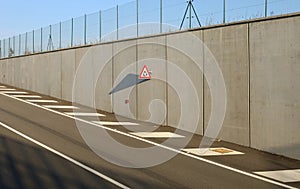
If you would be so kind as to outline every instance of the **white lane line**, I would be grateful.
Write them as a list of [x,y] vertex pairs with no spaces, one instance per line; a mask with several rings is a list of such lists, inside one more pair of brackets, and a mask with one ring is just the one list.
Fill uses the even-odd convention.
[[105,117],[105,115],[97,113],[91,113],[77,112],[66,112],[64,113],[70,116],[83,116],[98,117],[98,116],[101,117]]
[[138,123],[126,122],[117,122],[101,121],[92,121],[92,122],[100,125],[115,126],[134,126],[139,125]]
[[17,89],[7,88],[0,88],[0,91],[15,91]]
[[184,138],[184,136],[176,134],[177,133],[165,132],[131,132],[131,134],[144,138]]
[[257,174],[273,179],[283,182],[300,182],[300,169],[295,169],[297,170],[282,170],[272,171],[268,171],[254,172]]
[[222,147],[220,148],[188,148],[182,150],[184,151],[195,155],[202,156],[219,156],[236,155],[243,155],[244,153],[232,150],[227,148]]
[[26,101],[29,101],[27,102],[40,103],[58,103],[58,101],[54,100],[44,100],[34,99],[30,99]]
[[46,110],[59,115],[72,119],[101,128],[124,136],[130,137],[137,140],[160,147],[185,156],[196,159],[200,161],[232,171],[246,176],[266,182],[272,184],[286,188],[291,189],[298,189],[298,188],[287,185],[267,178],[251,173],[247,172],[228,166],[207,159],[191,154],[189,154],[186,152],[176,149],[145,139],[126,133],[122,132],[118,130],[114,130],[113,128],[106,127],[77,117],[73,117],[57,111],[32,103],[28,102],[24,100],[13,97],[2,93],[4,96],[15,99],[15,100],[23,102],[41,109]]
[[43,98],[41,96],[35,95],[12,95],[13,97],[20,98]]
[[1,122],[0,121],[0,125],[5,128],[18,135],[24,138],[41,147],[61,157],[66,160],[71,162],[76,165],[84,169],[89,172],[94,174],[103,179],[121,188],[125,189],[129,189],[129,187],[99,172],[70,157],[48,146],[30,137],[11,127]]
[[79,108],[74,106],[60,105],[42,105],[46,108],[55,109],[79,109]]
[[10,94],[29,94],[27,92],[17,91],[0,91],[1,93]]
[[6,86],[0,86],[0,88],[6,88]]

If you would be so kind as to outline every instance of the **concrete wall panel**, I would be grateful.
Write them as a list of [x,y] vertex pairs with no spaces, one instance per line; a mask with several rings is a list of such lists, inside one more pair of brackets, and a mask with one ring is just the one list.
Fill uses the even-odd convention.
[[61,99],[62,95],[61,89],[62,83],[62,76],[61,63],[62,65],[61,58],[61,52],[57,52],[49,54],[48,75],[49,73],[48,87],[49,95],[57,98]]
[[[33,60],[33,74],[30,76],[33,81],[33,91],[43,94],[49,95],[48,85],[49,77],[48,63],[49,64],[48,58],[49,54],[40,54],[38,55],[34,55]],[[31,64],[32,66],[32,63],[28,63],[29,65]]]
[[15,59],[10,60],[12,61],[7,61],[6,67],[7,71],[7,80],[6,80],[8,85],[14,86],[14,73],[15,75],[14,71],[14,67]]
[[251,70],[251,85],[250,89],[251,93],[251,135],[252,147],[258,149],[280,154],[294,158],[300,159],[300,139],[299,135],[300,131],[300,87],[299,83],[300,79],[300,34],[300,20],[299,17],[290,18],[250,24]]
[[[215,58],[219,66],[222,71],[225,82],[227,93],[227,108],[224,122],[218,137],[219,138],[224,140],[242,145],[249,146],[249,93],[248,88],[249,84],[248,75],[249,70],[248,45],[248,28],[247,24],[238,25],[204,30],[204,41],[207,46]],[[204,126],[207,127],[210,116],[211,108],[210,104],[211,104],[210,90],[206,81],[205,83],[204,94],[205,104],[204,108],[205,116]],[[205,50],[205,55],[204,70],[206,66],[205,64],[209,64],[208,58],[209,54]]]
[[[136,82],[130,74],[136,74],[137,59],[137,55],[136,40],[129,40],[131,41],[119,42],[113,44],[113,54],[114,52],[113,61],[113,76],[114,88],[123,81],[136,83]],[[136,100],[136,96],[137,88],[135,85],[130,87],[112,94],[113,98],[113,111],[115,114],[127,117],[136,118],[136,107],[137,105]],[[130,100],[128,101],[125,100]]]
[[[179,127],[179,118],[181,118],[182,122],[180,126],[186,130],[200,134],[203,134],[203,74],[201,68],[203,69],[203,54],[202,31],[199,31],[188,34],[184,33],[167,36],[167,58],[168,62],[167,64],[168,70],[167,68],[168,92],[167,98],[168,100],[168,125],[175,127]],[[190,92],[189,86],[194,87],[196,101],[192,100],[193,90]],[[171,68],[172,64],[176,65],[180,71],[177,71]],[[181,70],[186,76],[186,78],[179,74]],[[196,129],[189,127],[194,127],[196,122],[198,122]],[[181,90],[183,95],[179,94]],[[176,86],[172,86],[174,82]],[[184,106],[186,106],[186,110],[184,110]],[[199,115],[194,115],[195,112]],[[176,90],[173,88],[176,87]]]
[[92,51],[86,48],[80,48],[75,50],[75,62],[76,70],[74,79],[75,87],[73,90],[73,102],[78,103],[85,106],[94,107],[95,102],[94,99],[93,95],[94,91],[94,77],[93,58]]
[[14,86],[15,86],[19,88],[21,88],[21,79],[22,81],[21,72],[21,60],[20,58],[16,58],[14,64]]
[[93,79],[94,87],[93,87],[95,95],[95,102],[94,102],[97,109],[104,110],[102,111],[112,112],[112,97],[109,93],[112,89],[112,80],[113,76],[112,71],[113,67],[112,66],[112,44],[104,44],[106,45],[97,46],[91,49],[92,53],[91,52],[92,59]]
[[142,39],[137,40],[138,48],[138,63],[137,70],[136,74],[140,74],[144,65],[148,66],[148,70],[152,72],[152,79],[139,85],[137,93],[138,95],[137,104],[138,104],[137,108],[138,112],[137,117],[140,120],[149,121],[158,124],[166,124],[167,107],[166,96],[166,58],[166,46],[165,48],[166,40],[166,36],[157,37]]
[[62,93],[62,98],[63,100],[72,101],[72,89],[75,72],[75,50],[68,50],[61,53],[61,58],[62,62],[61,67],[61,75],[62,79],[61,83]]
[[1,60],[1,68],[2,72],[1,79],[2,83],[7,84],[7,60]]

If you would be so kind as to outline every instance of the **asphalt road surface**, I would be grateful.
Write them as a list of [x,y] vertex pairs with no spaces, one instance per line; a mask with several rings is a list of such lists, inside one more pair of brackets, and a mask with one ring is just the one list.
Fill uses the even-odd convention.
[[[68,107],[63,108],[54,106],[72,106],[70,102],[63,101],[46,96],[8,86],[2,85],[0,93],[0,188],[14,189],[31,188],[152,188],[271,188],[300,188],[300,180],[289,181],[268,177],[256,172],[283,170],[300,170],[300,162],[298,161],[258,151],[248,148],[220,141],[214,142],[210,148],[216,148],[213,155],[204,156],[186,152],[178,146],[184,138],[177,137],[165,143],[166,138],[156,137],[147,138],[137,135],[120,125],[112,125],[107,122],[116,122],[115,115],[104,112],[98,112],[100,116],[88,115],[92,111],[85,107],[77,106],[83,114],[79,117],[72,116],[73,110]],[[97,133],[107,133],[113,138],[124,145],[141,149],[155,147],[159,149],[161,153],[144,157],[145,161],[169,154],[174,152],[174,157],[167,161],[160,164],[144,168],[133,168],[116,165],[114,161],[126,163],[134,167],[134,161],[117,155],[121,152],[116,148],[112,148],[101,134],[97,137]],[[162,126],[154,127],[153,125],[132,120],[127,120],[142,131],[149,127],[155,128],[155,132],[166,132],[175,133],[184,137],[191,136],[192,138],[185,148],[192,149],[198,149],[202,137],[197,135],[192,135],[183,131],[177,131],[170,127]],[[87,144],[78,129],[78,122],[80,127],[87,128],[100,142],[96,150],[106,155],[107,160],[97,155]],[[141,154],[131,154],[128,150],[127,154],[131,157],[136,156],[137,165],[144,161]],[[96,120],[106,122],[106,126],[97,125]],[[229,155],[235,152],[239,153]]]

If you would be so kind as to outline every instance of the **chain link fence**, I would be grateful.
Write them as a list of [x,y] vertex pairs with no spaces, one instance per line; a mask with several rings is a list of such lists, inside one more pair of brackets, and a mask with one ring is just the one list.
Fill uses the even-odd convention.
[[[85,45],[111,41],[142,36],[170,32],[182,29],[195,28],[201,26],[206,26],[237,21],[296,12],[300,11],[300,0],[253,0],[249,1],[231,0],[193,0],[186,1],[184,0],[138,0],[109,9],[83,16],[38,29],[5,39],[0,40],[0,58],[5,58],[61,49]],[[160,23],[153,27],[138,27],[144,23]],[[123,30],[121,29],[128,26],[134,26],[135,30]],[[196,19],[199,18],[200,23]]]

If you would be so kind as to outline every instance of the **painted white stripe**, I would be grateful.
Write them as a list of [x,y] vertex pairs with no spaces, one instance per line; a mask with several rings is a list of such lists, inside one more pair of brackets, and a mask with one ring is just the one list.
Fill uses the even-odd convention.
[[0,86],[0,88],[6,88],[6,86]]
[[283,182],[300,182],[300,169],[295,169],[297,170],[285,170],[271,171],[255,172],[257,174],[273,179]]
[[69,161],[78,166],[103,179],[121,188],[125,189],[129,189],[130,188],[113,179],[93,169],[66,155],[36,140],[7,125],[1,122],[0,121],[0,125],[5,128],[18,135],[24,138],[41,147],[63,158],[68,161]]
[[[241,155],[245,154],[243,153],[226,148],[221,147],[223,148],[191,148],[183,149],[183,151],[196,155],[201,156],[219,156],[236,155]],[[213,150],[217,150],[219,149],[226,150],[230,150],[230,152],[226,153],[221,153]]]
[[133,132],[130,134],[144,138],[184,138],[184,136],[176,134],[177,133],[165,132]]
[[35,99],[31,99],[26,101],[29,101],[27,102],[40,103],[58,103],[58,101],[54,100],[43,100]]
[[0,91],[1,93],[10,94],[29,94],[27,92],[17,91]]
[[24,100],[13,97],[2,93],[4,96],[15,99],[15,100],[23,102],[44,110],[47,110],[53,113],[73,119],[88,124],[119,134],[125,136],[130,137],[137,140],[163,148],[188,157],[216,166],[250,177],[256,179],[272,184],[286,188],[291,189],[298,189],[295,187],[293,187],[273,180],[251,173],[244,171],[228,166],[207,159],[191,154],[189,154],[186,152],[166,146],[146,139],[142,138],[126,133],[122,132],[118,130],[114,130],[113,128],[106,127],[77,117],[73,117],[57,111],[35,104],[28,102]]
[[41,96],[35,95],[12,95],[13,97],[20,98],[43,98]]
[[46,108],[55,109],[80,109],[77,107],[73,106],[59,105],[42,105]]
[[100,125],[115,126],[135,126],[140,124],[129,122],[117,122],[101,121],[93,121],[93,123],[100,124]]
[[64,113],[70,116],[83,116],[98,117],[98,116],[101,117],[105,117],[105,115],[97,113],[91,113],[77,112],[66,112]]
[[17,89],[7,88],[0,88],[0,91],[15,91]]

